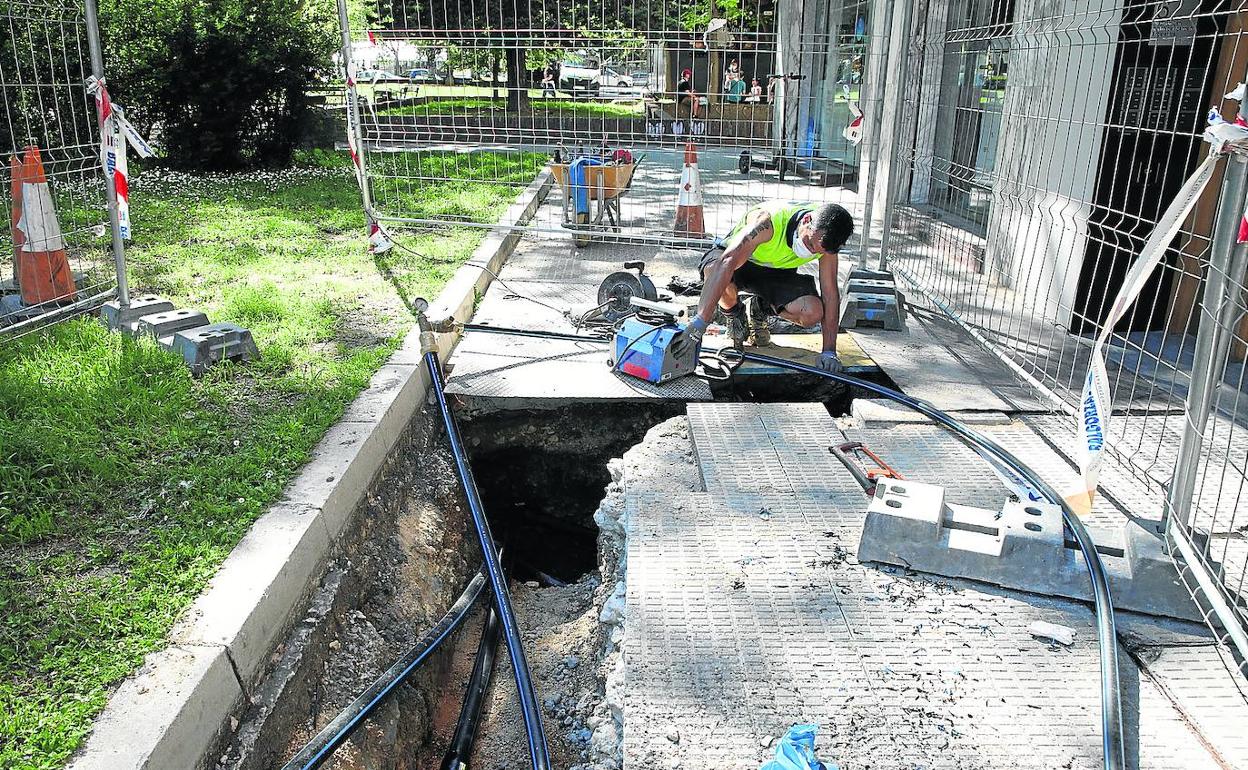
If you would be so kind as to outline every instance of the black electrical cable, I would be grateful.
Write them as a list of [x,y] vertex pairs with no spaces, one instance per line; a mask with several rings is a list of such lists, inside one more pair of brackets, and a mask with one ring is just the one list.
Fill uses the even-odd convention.
[[468,765],[478,728],[484,700],[495,666],[497,650],[501,635],[501,625],[497,611],[490,605],[487,612],[471,676],[465,694],[455,732],[450,745],[442,761],[441,770],[464,770]]
[[494,598],[494,605],[499,614],[512,665],[534,770],[550,770],[550,760],[534,686],[501,564],[460,434],[444,392],[442,370],[436,349],[436,339],[428,321],[422,314],[419,319],[424,360],[429,374],[432,389],[447,431],[447,436],[460,480],[465,492],[482,551]]
[[487,574],[484,564],[456,601],[439,622],[431,629],[402,657],[380,676],[351,704],[344,709],[291,759],[283,766],[283,770],[310,770],[321,766],[361,723],[459,627],[484,590]]
[[[766,364],[826,378],[875,393],[924,414],[943,426],[971,447],[982,450],[1015,472],[1051,503],[1061,507],[1064,522],[1073,534],[1083,556],[1092,586],[1097,625],[1101,676],[1102,728],[1103,767],[1113,770],[1125,769],[1125,760],[1117,653],[1117,640],[1112,601],[1106,572],[1094,542],[1079,518],[1060,494],[1011,453],[986,436],[968,427],[927,402],[875,383],[841,373],[831,373],[815,367],[764,354],[745,352],[742,360]],[[556,333],[538,332],[477,324],[464,324],[465,331],[472,331],[590,342],[607,341]]]

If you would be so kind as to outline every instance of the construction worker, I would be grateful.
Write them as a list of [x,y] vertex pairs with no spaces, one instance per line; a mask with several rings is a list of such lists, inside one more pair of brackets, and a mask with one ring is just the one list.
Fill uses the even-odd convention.
[[[836,204],[765,203],[751,209],[722,242],[708,251],[699,266],[704,282],[698,311],[683,333],[691,344],[698,344],[718,308],[736,345],[742,345],[749,333],[750,322],[744,303],[738,300],[739,291],[753,294],[758,309],[754,325],[765,324],[766,315],[775,315],[806,328],[821,323],[822,349],[817,365],[826,371],[839,372],[841,367],[836,351],[839,320],[838,251],[853,233],[853,219],[846,209]],[[818,258],[818,287],[813,276],[798,273],[798,267]]]

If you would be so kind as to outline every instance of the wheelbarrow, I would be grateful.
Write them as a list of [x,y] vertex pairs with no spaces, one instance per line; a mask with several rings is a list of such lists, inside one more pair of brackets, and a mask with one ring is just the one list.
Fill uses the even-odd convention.
[[634,173],[644,156],[640,156],[630,163],[619,164],[611,163],[586,167],[584,188],[587,195],[587,210],[578,211],[575,204],[575,197],[581,186],[572,184],[569,180],[569,163],[551,163],[551,170],[562,191],[562,226],[572,230],[576,246],[584,247],[590,243],[595,233],[621,231],[620,200],[630,189]]

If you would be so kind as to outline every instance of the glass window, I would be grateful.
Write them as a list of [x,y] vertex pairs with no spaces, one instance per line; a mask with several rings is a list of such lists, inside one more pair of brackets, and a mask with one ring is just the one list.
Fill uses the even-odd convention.
[[930,202],[938,208],[979,226],[985,226],[988,220],[1008,73],[1012,0],[995,0],[991,2],[965,0],[952,8],[946,42]]
[[818,79],[811,114],[812,122],[818,129],[817,155],[856,167],[859,162],[859,146],[847,139],[844,132],[854,117],[851,110],[851,104],[858,106],[867,56],[868,0],[822,0],[818,10],[821,17],[833,19],[833,24],[824,55],[822,78]]

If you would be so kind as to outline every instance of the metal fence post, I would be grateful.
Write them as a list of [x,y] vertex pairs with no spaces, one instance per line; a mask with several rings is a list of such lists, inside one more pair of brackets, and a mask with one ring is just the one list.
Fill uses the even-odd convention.
[[[887,257],[900,185],[896,162],[904,124],[902,113],[904,109],[909,47],[908,43],[912,14],[913,0],[901,0],[900,33],[895,36],[890,28],[890,47],[897,45],[895,75],[887,80],[894,90],[891,114],[889,152],[883,163],[886,169],[884,174],[885,194],[880,243],[878,270],[887,270]],[[877,168],[881,162],[877,160]]]
[[[129,296],[126,272],[125,249],[121,233],[115,186],[109,176],[108,169],[104,166],[105,187],[117,281],[118,303],[123,308],[129,306]],[[98,21],[98,13],[97,0],[85,0],[86,28],[90,53],[92,75],[103,84],[104,81],[104,68]],[[106,119],[99,124],[102,143],[110,126]]]
[[342,61],[348,99],[347,114],[349,141],[354,144],[352,151],[354,164],[356,164],[364,209],[367,217],[371,223],[373,209],[368,180],[361,119],[359,108],[358,93],[354,77],[351,71],[352,54],[351,35],[346,0],[336,0],[342,39]]
[[1195,482],[1203,436],[1208,420],[1214,388],[1221,378],[1223,360],[1219,353],[1225,353],[1228,343],[1229,327],[1221,323],[1223,317],[1233,253],[1245,247],[1235,243],[1245,208],[1245,195],[1248,160],[1238,155],[1229,155],[1227,161],[1210,249],[1210,264],[1205,278],[1191,375],[1184,413],[1185,421],[1172,479],[1168,489],[1164,515],[1168,525],[1172,516],[1185,527],[1191,523]]
[[[878,99],[873,98],[866,121],[871,134],[871,140],[867,145],[870,171],[866,181],[864,206],[861,231],[862,253],[862,262],[865,266],[870,247],[875,192],[879,166],[881,127],[892,29],[893,3],[886,0],[884,4],[885,19],[882,25],[885,35],[872,37],[868,51],[868,64],[874,68],[878,64],[880,74],[878,90]],[[882,43],[883,47],[879,54],[880,62],[872,60]],[[872,7],[873,12],[881,3],[877,2]]]

